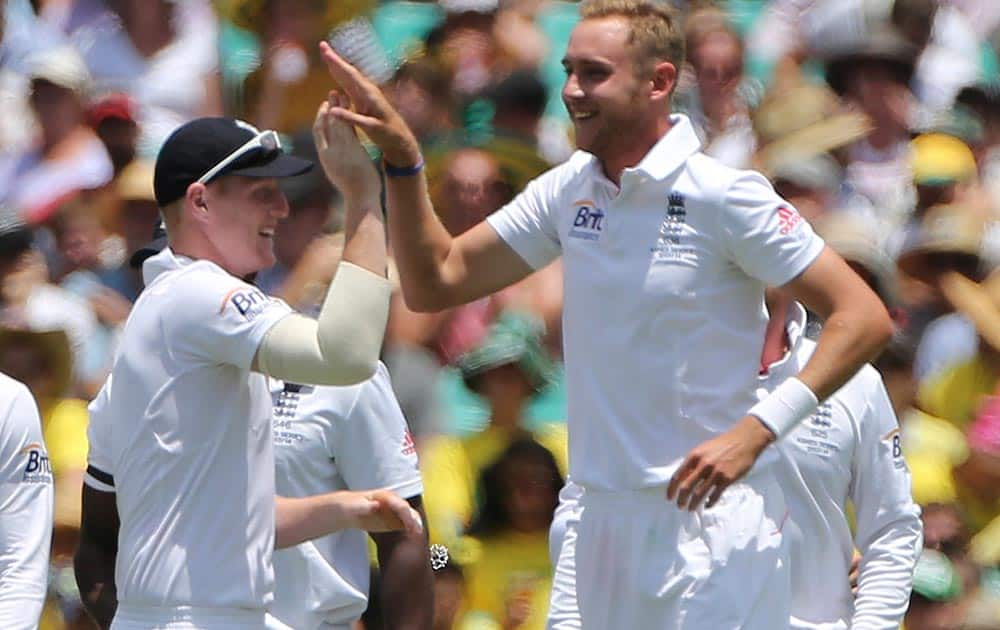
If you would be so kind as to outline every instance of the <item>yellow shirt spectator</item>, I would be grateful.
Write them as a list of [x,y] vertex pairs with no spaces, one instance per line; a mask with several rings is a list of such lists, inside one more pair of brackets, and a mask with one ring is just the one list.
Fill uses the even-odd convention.
[[464,439],[447,436],[440,436],[429,441],[421,454],[421,466],[425,490],[424,506],[428,516],[431,542],[446,542],[461,533],[468,524],[475,511],[478,480],[483,470],[496,461],[500,454],[518,437],[532,437],[552,453],[564,478],[568,469],[568,437],[565,425],[551,424],[534,433],[491,425],[479,433]]
[[526,533],[509,532],[478,539],[478,557],[465,568],[468,589],[467,616],[487,615],[501,627],[508,614],[525,614],[525,622],[517,628],[525,630],[540,630],[544,628],[548,609],[548,601],[552,578],[552,569],[548,555],[547,532]]
[[930,415],[947,420],[963,431],[974,419],[984,396],[994,393],[1000,376],[980,353],[972,359],[946,370],[941,374],[922,385],[918,395],[918,407]]

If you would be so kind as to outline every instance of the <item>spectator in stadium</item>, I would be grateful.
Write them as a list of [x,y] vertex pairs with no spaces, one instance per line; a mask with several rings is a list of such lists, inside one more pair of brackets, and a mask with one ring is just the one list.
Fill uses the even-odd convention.
[[490,466],[483,470],[479,481],[483,499],[476,517],[468,530],[468,535],[478,543],[475,559],[465,568],[468,586],[468,609],[471,616],[484,613],[501,627],[540,630],[544,628],[552,576],[552,567],[548,556],[547,535],[563,480],[551,451],[529,438],[512,441]]
[[481,430],[461,438],[444,435],[433,438],[425,445],[422,456],[428,514],[432,522],[431,533],[435,540],[446,541],[454,537],[471,521],[477,510],[477,481],[482,471],[495,462],[500,454],[516,439],[529,437],[538,441],[551,451],[562,472],[567,470],[565,425],[547,424],[534,429],[528,426],[525,410],[533,395],[548,385],[553,375],[553,366],[540,342],[542,334],[538,320],[527,314],[505,312],[494,321],[481,341],[458,358],[457,364],[467,386],[485,400],[489,423]]
[[113,166],[104,145],[86,120],[85,101],[91,80],[81,58],[71,46],[65,45],[36,55],[31,62],[31,107],[39,123],[39,134],[33,145],[22,152],[0,156],[0,199],[26,217],[31,217],[68,194],[99,187],[110,181],[113,175]]

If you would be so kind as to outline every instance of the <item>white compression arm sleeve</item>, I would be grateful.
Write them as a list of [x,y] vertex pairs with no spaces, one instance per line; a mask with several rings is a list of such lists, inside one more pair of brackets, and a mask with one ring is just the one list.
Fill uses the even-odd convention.
[[257,352],[257,367],[259,371],[276,378],[296,383],[339,386],[359,383],[371,377],[375,372],[387,322],[391,287],[387,279],[350,263],[341,261],[316,320],[296,314],[284,317],[268,331]]

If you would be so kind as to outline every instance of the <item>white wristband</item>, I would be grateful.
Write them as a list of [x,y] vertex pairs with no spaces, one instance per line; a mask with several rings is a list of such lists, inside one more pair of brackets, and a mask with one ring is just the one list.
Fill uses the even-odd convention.
[[791,377],[784,381],[767,396],[751,408],[748,413],[756,417],[780,439],[792,430],[803,420],[813,413],[819,404],[818,398],[802,381],[795,377]]

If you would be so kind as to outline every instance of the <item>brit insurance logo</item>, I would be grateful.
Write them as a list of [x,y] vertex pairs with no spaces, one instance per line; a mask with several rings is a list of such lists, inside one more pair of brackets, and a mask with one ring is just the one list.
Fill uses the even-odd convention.
[[22,482],[27,483],[52,483],[52,470],[49,458],[43,444],[39,443],[30,443],[20,450],[18,454],[25,458],[25,465],[23,469]]
[[252,320],[262,312],[272,299],[258,289],[250,287],[241,287],[232,291],[224,298],[222,306],[219,311],[220,315],[225,309],[227,305],[232,305],[246,320]]
[[575,213],[572,227],[569,232],[570,237],[586,240],[597,241],[604,229],[606,216],[604,211],[596,206],[592,200],[579,200],[574,203]]

